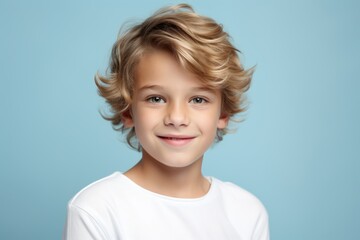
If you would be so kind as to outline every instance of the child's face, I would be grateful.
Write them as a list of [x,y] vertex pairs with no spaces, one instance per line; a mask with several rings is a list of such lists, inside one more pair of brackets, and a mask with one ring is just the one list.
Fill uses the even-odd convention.
[[185,167],[190,165],[198,160],[202,159],[204,153],[214,141],[217,129],[221,129],[226,127],[228,121],[227,117],[221,116],[221,94],[220,90],[211,90],[207,88],[191,74],[182,68],[170,54],[161,51],[157,51],[143,56],[137,68],[131,112],[131,117],[123,119],[126,127],[135,127],[136,135],[142,147],[143,155],[143,161],[148,160],[155,160],[167,166],[174,167]]

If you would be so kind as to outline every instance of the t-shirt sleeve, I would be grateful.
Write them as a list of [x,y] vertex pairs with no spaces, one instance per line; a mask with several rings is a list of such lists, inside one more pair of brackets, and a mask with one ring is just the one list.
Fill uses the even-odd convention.
[[98,223],[95,218],[91,216],[88,212],[78,207],[69,204],[68,208],[67,217],[64,229],[63,236],[63,240],[80,240],[78,239],[85,240],[103,240],[108,239],[105,233]]
[[251,240],[268,240],[270,239],[269,232],[269,224],[267,211],[263,208],[258,217]]

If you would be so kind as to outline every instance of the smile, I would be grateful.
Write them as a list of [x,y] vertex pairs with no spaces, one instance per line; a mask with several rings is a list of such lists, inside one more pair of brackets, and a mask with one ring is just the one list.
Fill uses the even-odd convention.
[[178,147],[183,146],[184,146],[192,141],[195,137],[187,136],[158,136],[163,142],[169,145]]

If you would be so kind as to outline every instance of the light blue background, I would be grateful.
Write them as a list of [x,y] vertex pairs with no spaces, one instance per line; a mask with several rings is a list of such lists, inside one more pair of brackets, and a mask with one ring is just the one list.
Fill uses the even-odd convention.
[[[328,240],[349,239],[360,239],[360,129],[359,84],[360,28],[360,5],[358,1],[327,1],[323,0],[305,1],[223,1],[190,1],[199,14],[211,16],[223,25],[233,38],[234,43],[243,53],[242,57],[245,67],[257,66],[249,97],[251,103],[244,122],[239,125],[236,134],[226,136],[224,141],[213,148],[206,156],[203,173],[236,183],[256,194],[269,210],[272,239],[283,240],[324,239]],[[109,123],[100,117],[98,109],[106,107],[98,95],[92,78],[96,71],[104,72],[112,45],[123,22],[127,20],[142,20],[160,7],[179,1],[4,1],[0,2],[0,24],[1,28],[0,51],[1,84],[0,183],[0,239],[60,239],[65,218],[67,201],[79,190],[91,182],[117,170],[124,171],[136,162],[140,155],[123,144],[121,135],[113,131]]]

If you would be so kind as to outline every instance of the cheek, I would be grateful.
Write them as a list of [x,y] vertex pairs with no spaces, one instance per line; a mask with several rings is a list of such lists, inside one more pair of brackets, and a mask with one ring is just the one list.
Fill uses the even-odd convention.
[[158,119],[158,114],[155,114],[151,111],[141,110],[143,111],[136,111],[135,109],[134,114],[134,124],[136,133],[139,139],[142,136],[138,136],[142,134],[143,134],[154,128],[159,120]]
[[202,132],[210,136],[214,136],[215,137],[217,129],[218,121],[216,118],[211,118],[207,117],[206,119],[205,117],[200,119],[202,120],[198,122],[198,125]]
[[217,109],[212,109],[212,111],[210,111],[205,114],[199,119],[201,119],[199,123],[202,128],[206,128],[208,131],[212,132],[216,132],[217,129],[221,119],[219,119],[220,117],[220,111]]

